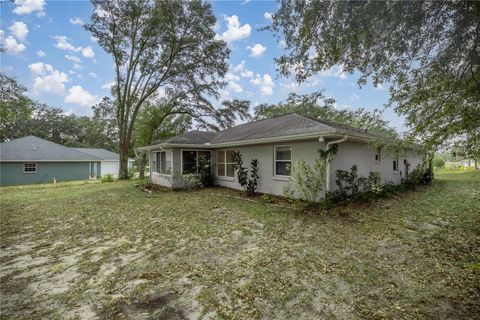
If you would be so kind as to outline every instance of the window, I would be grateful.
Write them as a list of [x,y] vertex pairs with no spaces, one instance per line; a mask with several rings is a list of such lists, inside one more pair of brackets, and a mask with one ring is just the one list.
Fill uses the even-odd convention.
[[275,175],[278,176],[290,176],[291,174],[291,150],[292,150],[291,146],[277,146],[279,147],[275,147],[274,158]]
[[379,146],[376,150],[375,157],[375,161],[376,163],[380,163],[381,161],[381,149]]
[[165,151],[158,151],[160,152],[155,152],[153,153],[152,164],[152,168],[153,172],[155,172],[163,174],[167,174],[169,169],[171,167],[169,158],[167,156],[167,152]]
[[223,177],[234,177],[235,170],[234,155],[235,150],[218,150],[217,153],[217,175]]
[[186,150],[182,150],[182,174],[198,174],[202,170],[210,170],[210,161],[211,155],[210,151]]
[[398,172],[399,170],[399,156],[397,151],[394,157],[393,164],[393,170],[394,172]]
[[37,171],[37,164],[35,163],[24,163],[24,173],[36,173]]

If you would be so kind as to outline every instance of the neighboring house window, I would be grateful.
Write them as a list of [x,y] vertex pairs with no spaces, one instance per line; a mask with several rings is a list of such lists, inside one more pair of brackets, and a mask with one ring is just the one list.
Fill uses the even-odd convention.
[[204,162],[210,162],[210,151],[187,150],[183,150],[182,153],[182,174],[198,174],[200,164],[204,166],[209,164]]
[[290,176],[291,174],[291,159],[292,159],[291,155],[292,147],[290,146],[277,146],[276,148],[275,146],[274,159],[275,175],[278,176]]
[[376,163],[380,163],[381,161],[381,149],[379,146],[376,150],[375,157],[375,161]]
[[37,164],[35,163],[24,163],[24,173],[36,173],[37,171]]
[[396,152],[393,162],[393,171],[398,172],[399,170],[399,157],[398,152]]
[[218,150],[217,153],[217,175],[221,177],[234,177],[235,168],[234,157],[234,150]]

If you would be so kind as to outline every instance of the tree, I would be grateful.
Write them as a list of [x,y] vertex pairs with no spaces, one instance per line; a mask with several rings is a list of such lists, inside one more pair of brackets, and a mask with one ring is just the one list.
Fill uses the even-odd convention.
[[91,23],[85,26],[98,40],[99,45],[113,57],[115,68],[115,84],[112,89],[116,102],[116,117],[119,130],[120,178],[128,178],[128,152],[131,148],[134,125],[139,112],[146,101],[162,91],[167,96],[174,96],[180,92],[184,92],[210,106],[205,96],[218,97],[218,89],[225,85],[222,79],[228,69],[227,60],[229,52],[225,42],[215,38],[213,27],[216,21],[210,4],[199,1],[188,1],[164,0],[116,1],[92,0],[94,11],[91,17]]
[[2,72],[0,76],[0,141],[3,142],[17,138],[17,128],[20,123],[30,118],[33,110],[33,102],[26,96],[27,88],[17,82],[15,78],[9,76]]
[[389,126],[389,122],[382,118],[382,113],[377,110],[370,112],[362,108],[355,110],[338,110],[334,108],[335,100],[324,96],[323,91],[305,95],[298,95],[294,93],[290,94],[286,100],[277,104],[261,104],[255,108],[255,119],[263,119],[283,115],[290,113],[295,113],[315,119],[331,121],[351,126],[357,128],[366,128],[371,132],[385,135],[393,138],[397,136],[396,130]]
[[447,138],[471,132],[480,128],[480,1],[330,1],[280,0],[280,7],[273,17],[273,24],[268,28],[284,41],[287,53],[277,59],[280,72],[285,75],[295,73],[297,80],[302,81],[312,74],[338,65],[346,72],[360,71],[359,85],[364,85],[371,76],[375,85],[387,82],[391,84],[389,105],[395,108],[398,113],[406,116],[407,124],[411,126],[410,137],[419,136],[431,146],[437,145]]
[[[138,121],[135,126],[134,143],[135,147],[141,147],[151,144],[156,140],[166,138],[186,132],[192,126],[192,121],[196,122],[198,127],[216,131],[230,127],[234,125],[238,117],[241,120],[250,120],[249,108],[250,102],[245,100],[231,100],[223,101],[220,108],[212,108],[208,101],[199,101],[182,92],[176,98],[169,100],[163,98],[159,99],[153,103],[147,101],[146,105],[139,114]],[[144,169],[147,162],[147,156],[145,152],[140,152],[137,156],[137,160],[140,178],[144,178]]]

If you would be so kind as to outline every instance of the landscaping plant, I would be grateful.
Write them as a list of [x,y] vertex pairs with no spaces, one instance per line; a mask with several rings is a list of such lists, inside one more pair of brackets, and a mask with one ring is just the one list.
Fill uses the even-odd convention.
[[246,192],[247,196],[252,196],[256,194],[256,192],[258,185],[258,181],[260,178],[258,172],[259,168],[258,159],[252,159],[250,165],[250,177],[247,169],[243,165],[243,161],[241,155],[239,151],[235,151],[234,155],[235,169],[237,173],[238,182]]

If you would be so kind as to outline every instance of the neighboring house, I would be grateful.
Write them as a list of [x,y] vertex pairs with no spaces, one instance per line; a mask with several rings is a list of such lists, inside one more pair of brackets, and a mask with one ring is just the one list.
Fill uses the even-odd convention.
[[[119,172],[119,154],[104,149],[88,148],[73,148],[79,151],[83,152],[101,159],[101,175],[111,174],[117,176]],[[134,159],[129,159],[128,163],[128,167],[131,168],[133,164]]]
[[[95,179],[107,173],[118,174],[118,155],[103,149],[70,148],[33,136],[28,136],[21,138],[6,142],[0,144],[0,185],[14,185],[43,183],[60,181]],[[117,171],[111,171],[117,168]]]
[[238,150],[241,154],[245,166],[249,166],[251,159],[259,159],[259,192],[277,195],[282,195],[291,175],[291,167],[294,162],[302,159],[311,165],[318,157],[318,149],[324,150],[334,144],[338,144],[338,151],[328,168],[329,172],[326,182],[326,189],[332,191],[336,189],[336,170],[349,170],[353,164],[357,164],[359,175],[368,176],[370,172],[378,172],[383,182],[400,183],[402,178],[423,161],[424,154],[411,148],[404,148],[394,155],[390,155],[382,149],[375,150],[369,142],[386,139],[362,130],[326,121],[312,119],[295,114],[288,115],[247,123],[218,132],[193,131],[167,139],[156,144],[140,148],[150,153],[150,178],[154,183],[173,188],[180,188],[184,186],[182,176],[188,173],[197,173],[199,160],[210,157],[216,185],[237,189],[241,189],[235,174],[233,158],[234,151]]

